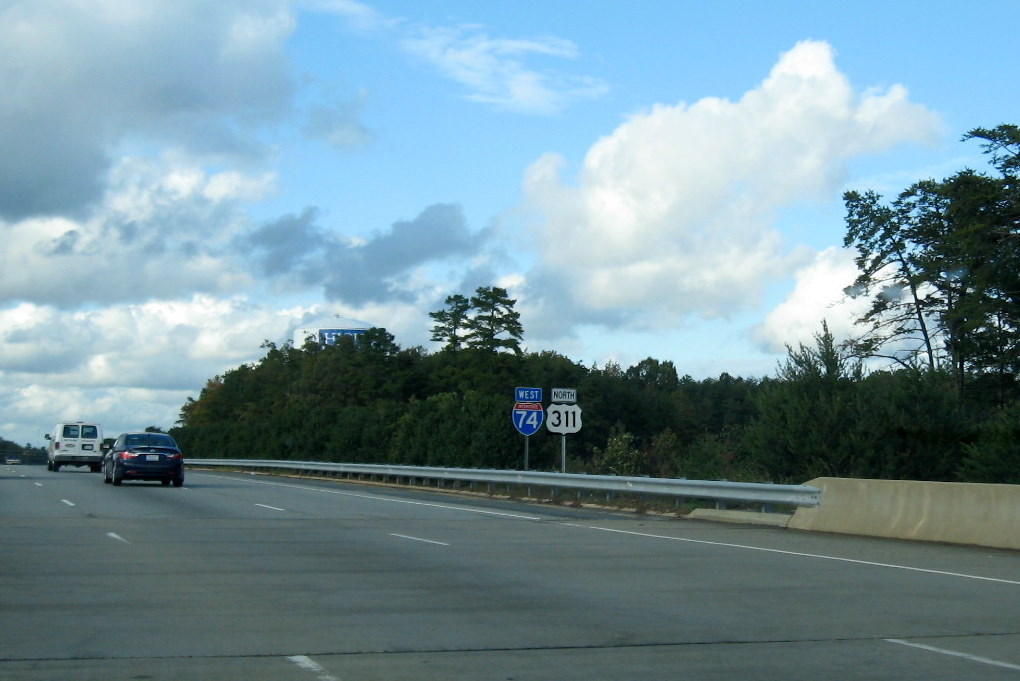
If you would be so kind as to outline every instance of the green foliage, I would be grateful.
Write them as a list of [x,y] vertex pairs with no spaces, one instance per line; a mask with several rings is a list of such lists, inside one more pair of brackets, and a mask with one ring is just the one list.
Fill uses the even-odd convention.
[[33,447],[29,442],[22,446],[14,442],[0,437],[0,457],[11,456],[19,457],[22,463],[28,464],[32,463],[39,464],[45,463],[47,454],[45,448]]
[[941,181],[926,180],[915,183],[887,204],[875,192],[845,194],[848,229],[844,244],[856,249],[859,278],[847,291],[852,296],[868,296],[872,307],[859,319],[864,332],[848,345],[861,357],[888,357],[908,367],[919,361],[931,368],[950,367],[960,390],[972,378],[988,372],[1015,375],[1020,371],[1020,188],[1015,174],[1020,163],[1020,133],[1017,126],[1003,125],[993,129],[975,128],[963,139],[981,139],[998,177],[967,169]]
[[762,464],[750,456],[744,441],[746,428],[742,427],[728,426],[718,432],[707,432],[698,436],[687,450],[680,467],[680,477],[691,479],[745,481],[762,481],[770,479]]
[[[524,438],[512,427],[510,413],[515,386],[577,387],[584,412],[584,429],[567,439],[569,461],[579,470],[622,475],[801,482],[819,475],[927,479],[1012,479],[1007,468],[995,468],[997,460],[1009,461],[1012,411],[996,412],[995,403],[1017,398],[1014,382],[973,382],[974,394],[957,392],[952,371],[917,368],[864,374],[858,361],[837,345],[824,324],[813,345],[791,348],[775,379],[745,380],[724,374],[716,379],[677,378],[673,364],[648,358],[625,370],[615,364],[588,369],[556,353],[513,354],[464,349],[458,353],[400,349],[386,332],[373,332],[366,343],[345,339],[335,346],[267,347],[264,359],[210,379],[197,399],[187,400],[173,434],[189,456],[380,462],[434,466],[521,468]],[[531,469],[559,470],[561,437],[542,430],[528,439]]]
[[[505,288],[479,287],[473,296],[450,295],[444,309],[430,313],[433,340],[442,344],[440,352],[401,348],[385,329],[375,328],[325,347],[309,341],[301,348],[264,343],[265,357],[209,379],[197,398],[186,400],[172,433],[189,456],[380,462],[450,467],[521,468],[525,439],[514,429],[510,416],[515,386],[576,387],[584,414],[582,431],[566,438],[541,430],[527,439],[531,469],[558,470],[564,441],[572,469],[615,475],[796,482],[819,476],[1020,482],[1016,442],[1020,425],[1020,246],[1020,129],[1014,126],[972,130],[966,138],[980,140],[999,176],[966,170],[942,181],[919,181],[887,203],[874,192],[847,193],[847,245],[856,249],[860,276],[847,292],[870,300],[858,337],[839,345],[824,322],[812,345],[791,347],[773,378],[718,377],[699,380],[680,375],[674,363],[649,357],[626,369],[614,363],[588,368],[554,352],[523,352],[523,327]],[[892,360],[888,369],[865,373],[864,358]]]
[[847,439],[853,454],[844,476],[896,479],[951,480],[956,476],[964,445],[972,436],[972,424],[949,371],[915,368],[892,372],[875,372],[856,384],[853,402],[848,412]]
[[775,482],[802,482],[813,477],[846,475],[852,464],[854,450],[848,438],[849,414],[853,408],[855,383],[861,379],[861,367],[840,352],[827,326],[823,324],[823,331],[815,336],[816,346],[810,347],[801,344],[798,349],[789,348],[787,362],[779,369],[779,380],[766,383],[754,400],[760,413],[746,431],[746,444],[751,454]]
[[470,300],[470,306],[474,311],[474,315],[467,320],[466,325],[468,332],[466,340],[468,347],[489,352],[497,352],[501,350],[508,350],[516,354],[521,354],[520,343],[523,337],[523,328],[519,320],[519,313],[514,310],[515,300],[509,298],[506,289],[495,287],[479,287]]
[[624,430],[619,424],[610,435],[604,450],[596,448],[593,463],[593,470],[596,474],[626,476],[633,477],[637,476],[648,475],[648,461],[644,454],[634,446],[634,436]]
[[959,479],[972,482],[1020,484],[1020,414],[1020,403],[1014,402],[1008,406],[1001,408],[983,424],[975,440],[963,446],[965,457],[960,468]]
[[444,350],[455,351],[460,349],[466,329],[466,323],[469,317],[470,305],[469,299],[462,295],[454,294],[445,299],[446,309],[428,313],[430,317],[434,320],[435,324],[432,329],[431,340],[444,343]]
[[518,312],[513,308],[517,300],[510,299],[506,290],[498,287],[479,287],[470,299],[458,294],[447,297],[445,301],[446,309],[428,313],[435,323],[432,329],[431,339],[445,344],[443,350],[449,352],[458,352],[462,345],[473,350],[491,353],[508,350],[515,354],[521,354],[520,343],[524,335]]

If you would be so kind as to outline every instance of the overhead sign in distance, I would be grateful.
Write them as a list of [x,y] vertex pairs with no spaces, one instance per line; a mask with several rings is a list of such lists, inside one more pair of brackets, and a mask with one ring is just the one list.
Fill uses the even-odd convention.
[[546,426],[550,432],[564,434],[575,433],[579,431],[582,425],[581,412],[581,408],[575,404],[553,404],[548,407],[549,416]]
[[544,420],[544,412],[541,404],[536,402],[517,402],[512,412],[512,418],[514,425],[519,432],[526,436],[530,436],[539,430]]

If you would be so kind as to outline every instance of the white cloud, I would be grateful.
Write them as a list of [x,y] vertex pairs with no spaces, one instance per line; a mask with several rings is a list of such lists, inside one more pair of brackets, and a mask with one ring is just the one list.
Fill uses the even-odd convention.
[[[528,114],[555,114],[575,102],[604,96],[610,89],[604,80],[590,76],[576,75],[545,65],[546,60],[572,60],[579,59],[580,51],[575,42],[552,35],[529,38],[493,37],[479,24],[433,25],[414,24],[401,18],[388,17],[368,5],[352,0],[301,0],[295,4],[302,8],[343,17],[356,29],[363,31],[390,30],[405,51],[466,89],[466,99],[490,105],[498,109]],[[361,143],[366,131],[358,126],[339,127],[340,135],[333,143],[348,145],[352,134],[356,143]],[[324,113],[343,114],[341,106],[339,112],[316,111],[310,126],[316,131],[323,127],[321,119]]]
[[576,100],[600,97],[608,91],[607,83],[595,78],[568,75],[554,70],[528,65],[530,60],[543,57],[573,59],[578,56],[578,47],[570,41],[555,36],[532,39],[492,38],[479,27],[462,25],[455,27],[426,27],[403,42],[405,49],[434,66],[444,75],[466,87],[468,99],[519,112],[544,114],[557,112]]
[[34,436],[24,426],[35,423],[41,432],[60,419],[94,419],[109,427],[122,430],[153,425],[171,427],[187,397],[196,397],[208,378],[262,356],[261,344],[266,339],[281,343],[300,320],[292,314],[253,304],[244,298],[218,298],[197,294],[189,298],[116,305],[86,311],[66,312],[50,306],[23,304],[0,311],[0,378],[9,388],[0,397],[0,410],[9,421],[0,434],[18,441]]
[[544,264],[543,278],[559,280],[570,299],[547,311],[561,327],[586,316],[608,324],[633,323],[652,328],[675,327],[687,316],[722,317],[761,303],[765,285],[784,276],[803,259],[784,242],[774,224],[778,211],[799,201],[838,198],[848,161],[858,155],[882,151],[900,143],[932,141],[941,130],[937,115],[908,100],[903,87],[857,93],[835,66],[831,47],[821,42],[802,42],[782,56],[767,78],[737,101],[707,97],[692,104],[658,105],[634,116],[591,147],[573,184],[564,179],[566,161],[553,153],[539,159],[528,169],[523,182]]
[[834,336],[840,340],[853,336],[854,321],[865,312],[869,304],[865,299],[849,299],[842,291],[854,282],[858,274],[854,259],[854,252],[848,249],[832,247],[817,254],[813,261],[797,271],[795,288],[783,302],[767,314],[765,320],[752,331],[753,339],[767,352],[783,353],[787,345],[794,347],[803,344],[810,347],[814,345],[813,337],[820,332],[823,319]]
[[[524,177],[529,207],[536,215],[541,264],[524,276],[493,252],[490,229],[476,234],[457,203],[434,203],[415,215],[356,238],[341,233],[327,212],[298,204],[279,210],[292,213],[258,222],[247,213],[248,205],[273,195],[278,184],[264,145],[279,118],[339,148],[363,144],[370,132],[358,123],[360,101],[323,90],[294,107],[294,85],[283,45],[295,27],[285,0],[158,3],[82,3],[63,0],[4,3],[0,20],[0,79],[9,86],[0,102],[0,153],[18,162],[0,167],[0,395],[0,435],[24,442],[60,419],[96,418],[113,430],[173,424],[181,405],[216,374],[262,356],[261,341],[283,342],[306,320],[337,313],[387,327],[403,346],[428,342],[427,312],[452,291],[470,293],[476,285],[506,285],[528,313],[529,342],[599,326],[672,329],[694,316],[719,318],[760,301],[765,284],[786,275],[805,258],[785,243],[771,221],[790,202],[831,195],[849,157],[932,135],[938,122],[896,85],[883,92],[856,93],[835,68],[828,46],[806,42],[785,55],[765,81],[736,102],[713,98],[640,112],[592,146],[575,181],[564,180],[566,161],[552,153],[537,160]],[[466,89],[469,98],[512,110],[545,113],[605,92],[606,85],[547,67],[578,58],[578,46],[561,38],[500,39],[472,26],[417,32],[407,47]],[[803,287],[763,325],[759,341],[775,343],[774,329],[813,309],[801,299],[838,271],[835,255],[802,270]],[[303,5],[355,18],[365,27],[405,28],[355,1],[323,0]],[[261,298],[268,291],[294,296],[285,302]]]
[[0,300],[14,300],[73,307],[89,302],[143,301],[150,298],[172,298],[197,291],[231,294],[252,283],[251,274],[234,266],[227,246],[250,222],[240,210],[239,202],[263,197],[272,191],[276,180],[270,172],[251,175],[235,170],[209,172],[178,155],[158,160],[123,158],[109,172],[107,190],[89,218],[78,220],[62,218],[30,218],[10,223],[0,222],[0,230],[6,242],[0,260],[5,275],[0,279]]
[[370,6],[353,0],[299,0],[296,4],[300,7],[313,11],[328,13],[347,18],[359,30],[368,30],[391,27],[400,21],[387,18]]
[[284,45],[296,25],[285,0],[224,0],[213,3],[200,0],[148,3],[118,2],[89,3],[72,0],[36,0],[0,3],[0,81],[5,87],[0,107],[0,156],[20,162],[0,164],[0,218],[16,219],[45,214],[80,215],[102,194],[105,174],[119,154],[111,152],[124,145],[175,147],[212,159],[262,159],[267,151],[257,133],[292,110],[294,89]]

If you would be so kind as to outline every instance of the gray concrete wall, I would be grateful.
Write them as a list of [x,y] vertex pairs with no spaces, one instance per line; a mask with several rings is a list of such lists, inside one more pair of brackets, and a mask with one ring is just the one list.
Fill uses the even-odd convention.
[[821,505],[817,508],[798,508],[787,527],[795,529],[932,541],[1013,549],[1020,549],[1020,485],[955,483],[831,478],[817,478],[804,484],[822,488]]

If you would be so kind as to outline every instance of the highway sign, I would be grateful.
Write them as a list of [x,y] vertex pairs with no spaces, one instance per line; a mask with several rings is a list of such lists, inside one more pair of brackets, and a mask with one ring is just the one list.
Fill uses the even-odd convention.
[[517,387],[515,390],[515,402],[542,402],[543,398],[543,390],[539,387]]
[[581,416],[581,408],[575,404],[553,404],[548,407],[549,417],[546,426],[549,432],[565,434],[578,432],[581,428],[582,423]]
[[535,433],[542,425],[544,418],[544,412],[541,403],[535,402],[517,402],[514,406],[512,413],[512,418],[515,428],[525,436],[529,436]]
[[555,403],[576,403],[577,399],[577,391],[573,388],[552,388],[551,393],[551,401]]

